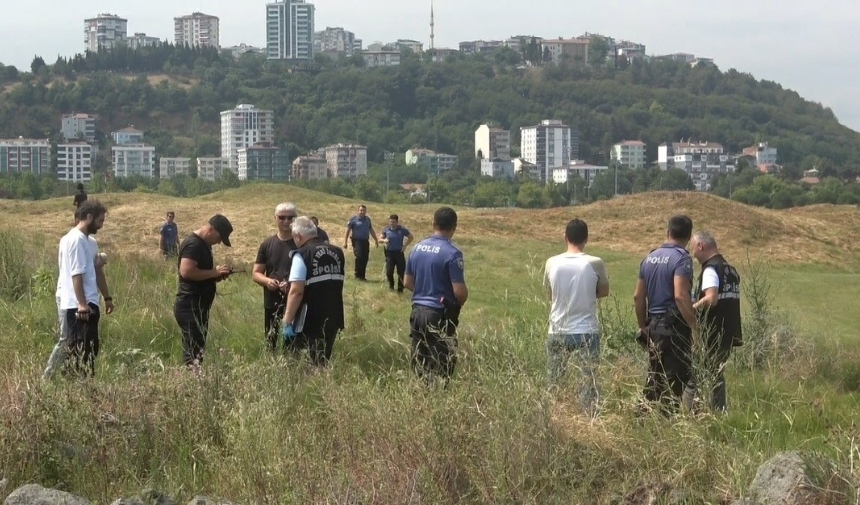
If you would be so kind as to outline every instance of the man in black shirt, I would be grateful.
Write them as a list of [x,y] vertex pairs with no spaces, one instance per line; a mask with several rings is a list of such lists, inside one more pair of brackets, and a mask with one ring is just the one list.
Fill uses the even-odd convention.
[[278,205],[275,209],[274,217],[277,228],[277,233],[263,241],[258,250],[252,273],[252,280],[263,288],[264,314],[264,327],[268,349],[274,352],[277,348],[277,342],[280,331],[280,321],[283,316],[291,262],[290,253],[297,248],[292,236],[291,225],[297,214],[296,207],[293,203],[286,202]]
[[313,223],[317,228],[317,236],[321,241],[325,243],[329,243],[329,237],[327,233],[323,229],[319,227],[319,222],[317,216],[311,216],[310,218]]
[[209,312],[216,293],[216,283],[230,275],[231,268],[226,265],[215,266],[211,246],[221,243],[228,247],[232,246],[229,237],[234,227],[224,215],[216,214],[203,226],[195,231],[184,240],[179,248],[178,281],[178,290],[175,301],[174,312],[175,318],[180,327],[182,334],[183,363],[187,366],[198,366],[202,361],[208,331]]
[[73,204],[77,210],[82,203],[86,201],[88,197],[84,189],[84,185],[82,183],[78,183],[77,186],[78,194],[77,192],[74,196]]

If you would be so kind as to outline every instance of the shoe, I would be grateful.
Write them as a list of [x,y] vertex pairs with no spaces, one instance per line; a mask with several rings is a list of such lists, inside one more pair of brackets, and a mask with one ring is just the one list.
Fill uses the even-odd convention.
[[388,288],[391,292],[392,290],[393,292],[394,288],[393,286],[389,286]]

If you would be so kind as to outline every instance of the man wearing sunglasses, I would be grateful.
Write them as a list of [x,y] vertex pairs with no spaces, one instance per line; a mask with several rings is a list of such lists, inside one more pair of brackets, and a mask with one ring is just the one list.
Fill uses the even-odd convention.
[[285,296],[287,292],[289,275],[291,266],[291,252],[298,249],[292,235],[291,226],[297,214],[296,206],[291,202],[280,203],[275,209],[274,218],[277,229],[277,233],[264,240],[259,247],[252,272],[252,280],[263,288],[264,314],[264,329],[269,351],[275,352],[280,331],[280,321],[283,316],[286,303]]

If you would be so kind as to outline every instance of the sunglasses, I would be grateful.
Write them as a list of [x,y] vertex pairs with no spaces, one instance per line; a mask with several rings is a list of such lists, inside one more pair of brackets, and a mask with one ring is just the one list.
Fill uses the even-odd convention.
[[296,215],[276,215],[277,219],[282,221],[285,220],[292,220],[296,218]]

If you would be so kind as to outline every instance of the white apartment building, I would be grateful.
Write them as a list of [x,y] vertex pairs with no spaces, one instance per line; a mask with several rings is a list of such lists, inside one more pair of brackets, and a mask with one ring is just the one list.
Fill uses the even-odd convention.
[[[323,31],[314,32],[314,53],[341,54],[351,57],[356,49],[356,39],[354,33],[346,30],[341,27],[328,27]],[[362,40],[358,39],[358,51]]]
[[152,37],[148,36],[144,33],[140,32],[136,32],[133,36],[127,38],[126,43],[130,49],[138,49],[144,47],[154,46],[160,44],[161,40],[157,37]]
[[261,110],[250,104],[239,104],[236,108],[221,112],[221,157],[229,160],[229,168],[238,174],[238,150],[252,146],[256,143],[273,143],[274,139],[273,125],[274,117],[273,110]]
[[221,175],[223,169],[229,169],[229,160],[225,158],[215,157],[197,157],[197,176],[200,178],[213,181]]
[[174,18],[174,38],[176,46],[187,45],[193,47],[209,47],[220,48],[220,22],[217,16],[208,15],[200,12],[195,12],[189,15]]
[[325,157],[311,153],[311,154],[299,156],[292,162],[291,173],[291,180],[308,179],[321,179],[329,177],[327,161]]
[[57,166],[56,173],[59,180],[82,182],[90,181],[92,177],[92,163],[95,151],[91,145],[82,141],[61,143],[57,145]]
[[544,39],[542,43],[542,50],[547,49],[553,63],[558,65],[564,62],[580,67],[588,64],[588,50],[590,42],[588,39],[567,39],[560,38],[556,39]]
[[165,179],[171,178],[177,175],[189,175],[190,171],[190,163],[191,159],[187,157],[162,157],[159,161],[159,172],[160,178]]
[[610,157],[613,162],[617,162],[620,166],[632,169],[641,169],[645,167],[646,163],[646,157],[645,152],[646,144],[638,140],[626,140],[613,145]]
[[143,142],[144,133],[141,131],[136,129],[132,126],[127,127],[112,133],[112,137],[114,144],[118,145],[129,144],[138,144]]
[[608,170],[608,166],[597,166],[586,163],[582,160],[572,160],[570,164],[566,167],[553,168],[553,181],[557,184],[566,184],[577,176],[581,177],[585,182],[587,187],[591,187],[596,175],[604,171]]
[[142,143],[116,145],[112,147],[113,172],[115,177],[129,177],[135,175],[150,178],[155,176],[155,147]]
[[552,169],[569,165],[571,160],[571,128],[558,120],[543,120],[540,124],[521,128],[521,155],[523,160],[536,165],[539,172],[540,181],[544,183],[552,178]]
[[365,62],[365,66],[369,68],[376,67],[381,67],[396,66],[400,64],[401,60],[401,55],[400,51],[376,50],[366,50],[361,53]]
[[515,171],[514,162],[510,160],[496,159],[488,159],[486,158],[481,160],[481,175],[497,178],[513,178],[515,175]]
[[707,191],[711,189],[713,181],[717,174],[727,174],[735,171],[734,159],[725,152],[722,144],[711,142],[697,142],[689,140],[680,142],[665,143],[658,146],[658,163],[661,169],[676,168],[686,171],[690,176],[693,183],[698,191]]
[[20,137],[16,139],[0,139],[0,174],[21,173],[29,172],[35,175],[51,174],[51,147],[49,139],[31,139]]
[[266,18],[267,58],[285,60],[313,60],[314,52],[313,42],[315,6],[302,0],[276,0],[275,2],[266,4]]
[[438,153],[432,150],[423,148],[415,148],[408,150],[405,154],[405,164],[410,165],[419,164],[425,166],[430,174],[437,175],[452,169],[457,166],[459,160],[459,156],[442,153]]
[[499,127],[487,124],[483,124],[475,131],[475,159],[494,159],[510,160],[511,138],[509,130],[505,130]]
[[127,37],[127,20],[116,15],[104,13],[105,14],[98,14],[96,18],[85,19],[85,42],[87,51],[96,52],[108,50],[112,48],[114,43],[118,41],[124,41]]
[[399,39],[393,43],[387,45],[394,47],[397,51],[401,51],[407,49],[414,53],[419,54],[423,52],[423,43],[419,41],[412,40],[406,39]]
[[541,173],[536,165],[520,158],[515,158],[512,160],[515,175],[523,175],[535,180],[539,180],[541,177]]
[[329,176],[334,177],[346,177],[350,178],[362,175],[367,175],[367,146],[348,144],[336,144],[325,147],[324,151],[328,169]]
[[775,165],[777,162],[777,148],[769,146],[766,141],[750,147],[743,149],[743,155],[747,156],[754,157],[756,166],[765,165]]
[[78,139],[83,139],[89,142],[95,142],[95,125],[96,121],[95,117],[85,113],[63,114],[61,122],[61,131],[65,140],[68,141]]

